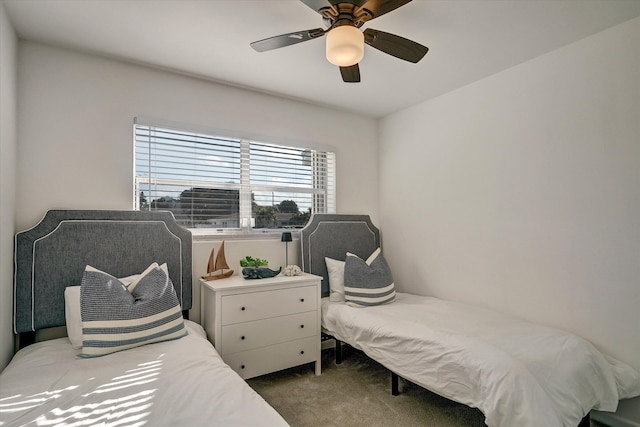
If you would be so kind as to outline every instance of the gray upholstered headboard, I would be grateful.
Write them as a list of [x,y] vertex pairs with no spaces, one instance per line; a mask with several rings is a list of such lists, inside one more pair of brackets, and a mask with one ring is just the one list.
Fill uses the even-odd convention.
[[327,257],[339,260],[345,260],[347,251],[365,259],[381,245],[379,229],[372,223],[369,215],[314,214],[306,225],[301,231],[302,267],[303,271],[323,277],[322,286],[322,296],[329,296],[329,281],[324,258]]
[[118,277],[142,273],[152,262],[167,263],[170,276],[184,311],[190,309],[192,304],[192,240],[190,232],[176,223],[172,213],[167,212],[70,210],[50,210],[38,225],[16,235],[15,249],[14,304],[14,329],[17,334],[41,329],[65,325],[64,289],[68,286],[80,285],[85,266],[89,265]]

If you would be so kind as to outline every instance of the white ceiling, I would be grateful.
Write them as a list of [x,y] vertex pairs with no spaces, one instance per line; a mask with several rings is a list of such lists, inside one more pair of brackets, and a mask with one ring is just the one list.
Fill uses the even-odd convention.
[[215,81],[356,112],[375,117],[380,117],[450,91],[640,15],[640,0],[417,0],[365,24],[363,28],[375,28],[411,39],[429,47],[431,51],[417,64],[402,61],[367,46],[360,67],[362,83],[343,83],[337,68],[325,60],[323,37],[272,51],[258,53],[248,46],[250,42],[276,35],[323,26],[321,16],[298,0],[2,0],[20,38],[81,50],[189,74]]

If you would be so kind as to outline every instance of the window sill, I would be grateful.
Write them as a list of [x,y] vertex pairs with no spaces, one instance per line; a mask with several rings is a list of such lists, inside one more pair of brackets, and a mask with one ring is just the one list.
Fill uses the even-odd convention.
[[228,230],[202,229],[189,229],[192,235],[192,241],[212,241],[225,240],[229,241],[240,240],[275,240],[280,241],[281,237],[283,231],[291,231],[294,240],[299,240],[299,230],[274,230],[264,231],[252,230],[254,231]]

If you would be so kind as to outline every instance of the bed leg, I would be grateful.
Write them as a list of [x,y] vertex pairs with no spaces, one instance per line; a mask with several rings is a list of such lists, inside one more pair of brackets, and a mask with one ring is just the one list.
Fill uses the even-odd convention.
[[591,423],[590,422],[590,414],[588,413],[580,422],[578,425],[578,427],[590,427]]
[[338,365],[342,363],[342,343],[339,339],[335,339],[335,363]]
[[391,372],[391,381],[392,395],[394,396],[398,396],[399,394],[399,379],[398,375],[393,372]]

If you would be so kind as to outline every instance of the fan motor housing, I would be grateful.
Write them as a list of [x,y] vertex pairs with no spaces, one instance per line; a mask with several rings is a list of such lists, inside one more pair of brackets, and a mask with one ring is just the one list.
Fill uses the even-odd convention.
[[367,21],[373,18],[373,14],[368,10],[350,3],[341,3],[322,8],[317,12],[323,16],[323,20],[328,29],[344,25],[351,25],[359,28]]

